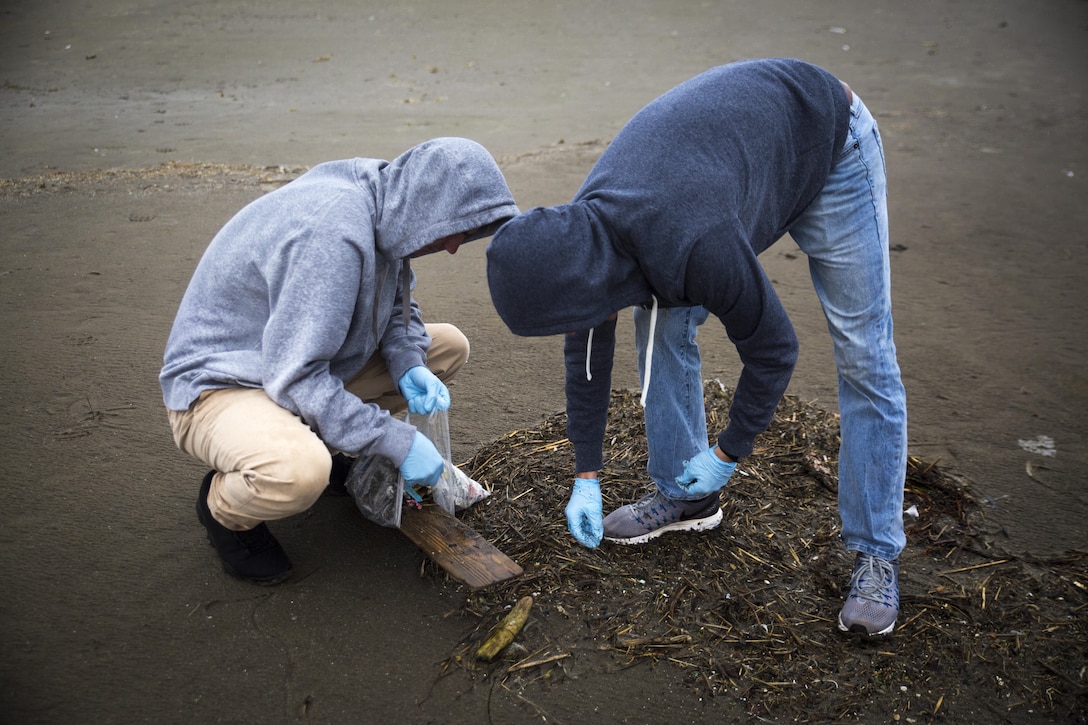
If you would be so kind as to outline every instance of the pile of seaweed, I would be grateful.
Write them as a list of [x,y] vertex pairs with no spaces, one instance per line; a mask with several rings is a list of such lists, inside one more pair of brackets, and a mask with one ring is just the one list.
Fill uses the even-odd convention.
[[[838,633],[835,622],[852,566],[852,555],[842,549],[836,503],[836,467],[840,432],[836,416],[788,395],[723,494],[724,524],[709,532],[667,534],[639,547],[605,544],[592,551],[579,546],[567,532],[563,514],[574,466],[563,413],[547,418],[538,429],[511,432],[478,451],[462,468],[493,494],[462,515],[464,521],[525,568],[524,575],[466,595],[464,609],[480,621],[473,639],[483,636],[514,602],[527,595],[535,598],[530,623],[500,661],[487,666],[471,660],[471,643],[452,660],[467,668],[501,668],[501,677],[556,679],[579,653],[609,651],[623,667],[649,661],[678,668],[685,683],[705,696],[735,698],[753,715],[807,722],[856,719],[878,711],[884,718],[954,718],[984,707],[998,720],[1045,717],[1088,719],[1088,551],[1045,560],[1010,556],[999,551],[968,482],[913,457],[909,458],[905,495],[907,547],[901,558],[901,614],[892,637],[863,638]],[[647,492],[645,421],[635,392],[614,391],[607,432],[602,487],[607,512]],[[706,387],[708,429],[716,432],[726,424],[733,393],[713,380]]]

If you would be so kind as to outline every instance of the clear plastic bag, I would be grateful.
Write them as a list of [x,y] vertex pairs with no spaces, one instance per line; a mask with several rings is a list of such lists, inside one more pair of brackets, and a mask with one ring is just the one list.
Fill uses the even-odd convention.
[[396,466],[388,459],[381,456],[359,456],[351,465],[345,483],[359,510],[367,519],[386,527],[399,528],[404,497],[403,480]]
[[[379,456],[360,456],[351,466],[345,483],[363,516],[383,526],[399,528],[405,495],[404,480],[396,466],[386,458]],[[427,415],[406,415],[405,419],[431,440],[446,463],[443,474],[431,489],[431,496],[436,504],[451,515],[489,496],[490,492],[451,463],[448,416],[448,411],[438,411]]]
[[465,474],[451,462],[448,416],[448,411],[438,411],[424,416],[409,416],[408,420],[434,443],[438,451],[445,461],[445,469],[440,479],[433,487],[431,492],[434,502],[450,514],[467,508],[491,494],[485,488]]
[[448,411],[438,411],[422,416],[408,416],[408,421],[432,441],[445,462],[445,469],[440,479],[432,488],[432,497],[435,503],[451,515],[467,508],[490,495],[489,491],[467,475],[451,462],[448,415]]

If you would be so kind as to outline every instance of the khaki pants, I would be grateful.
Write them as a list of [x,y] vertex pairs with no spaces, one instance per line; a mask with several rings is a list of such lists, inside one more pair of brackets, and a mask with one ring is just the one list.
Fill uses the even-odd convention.
[[[284,518],[310,508],[327,486],[331,467],[331,452],[315,433],[296,415],[275,404],[260,388],[229,388],[204,392],[186,411],[166,411],[177,447],[215,470],[207,503],[214,518],[231,530],[247,530],[264,521]],[[375,404],[395,414],[408,408],[379,353],[375,354],[344,388],[361,399]],[[469,342],[459,329],[450,324],[427,324],[432,343],[428,353],[428,368],[444,381],[452,377],[469,357]]]

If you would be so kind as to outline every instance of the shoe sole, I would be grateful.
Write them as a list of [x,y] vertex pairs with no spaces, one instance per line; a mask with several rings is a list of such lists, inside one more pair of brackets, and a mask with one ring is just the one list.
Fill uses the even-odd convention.
[[844,624],[840,616],[838,619],[838,629],[842,632],[848,635],[863,635],[869,637],[883,636],[885,637],[891,633],[894,629],[896,621],[894,621],[887,627],[883,630],[875,632],[869,632],[863,625],[859,624],[850,625],[849,627]]
[[[219,559],[224,571],[229,575],[239,580],[262,586],[272,586],[281,583],[289,578],[293,572],[293,568],[267,579],[263,579],[244,576],[227,564],[222,558],[217,556]],[[209,546],[216,547],[209,534],[208,538]]]
[[697,531],[710,530],[719,526],[723,519],[723,511],[719,508],[712,515],[699,519],[680,521],[664,525],[646,534],[627,538],[604,537],[605,541],[626,545],[634,545],[647,542],[670,531]]
[[224,571],[233,577],[242,581],[263,586],[271,586],[279,584],[288,579],[293,572],[293,569],[288,569],[287,571],[268,579],[261,579],[243,576],[221,560]]
[[[265,579],[255,578],[244,576],[235,570],[222,560],[222,558],[217,556],[225,572],[236,579],[263,586],[270,586],[278,584],[288,579],[293,572],[293,568],[287,570],[273,577]],[[210,535],[207,535],[207,539],[210,546],[214,549],[215,544]]]

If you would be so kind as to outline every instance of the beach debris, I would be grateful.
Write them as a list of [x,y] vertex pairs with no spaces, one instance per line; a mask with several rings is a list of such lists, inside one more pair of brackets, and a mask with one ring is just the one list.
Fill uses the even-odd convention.
[[1049,457],[1054,457],[1057,453],[1054,440],[1050,436],[1044,435],[1040,435],[1035,438],[1028,440],[1022,439],[1018,440],[1019,446],[1025,451],[1039,455]]
[[486,662],[490,662],[511,644],[524,627],[533,602],[532,596],[523,596],[503,619],[498,622],[490,631],[476,652],[476,658]]
[[[904,499],[907,546],[901,557],[899,620],[891,637],[862,642],[843,637],[834,623],[853,561],[843,545],[836,502],[840,420],[817,404],[787,395],[722,496],[724,523],[712,531],[668,534],[642,546],[581,547],[568,533],[563,515],[575,459],[562,411],[544,418],[536,428],[510,432],[477,450],[463,468],[493,494],[464,513],[465,522],[525,567],[521,576],[465,593],[461,615],[477,619],[477,627],[446,661],[489,687],[495,670],[473,657],[478,642],[512,601],[531,595],[536,616],[514,644],[533,667],[502,669],[498,681],[522,693],[533,682],[551,684],[581,668],[646,666],[670,670],[700,697],[727,697],[749,709],[752,718],[785,722],[926,722],[936,710],[945,722],[974,722],[980,702],[991,704],[995,721],[1088,721],[1088,550],[1045,558],[1013,553],[999,524],[987,521],[972,483],[935,462],[908,455]],[[639,498],[647,490],[645,422],[636,391],[612,391],[601,480],[605,512]],[[710,380],[703,389],[710,435],[726,427],[733,391]]]

